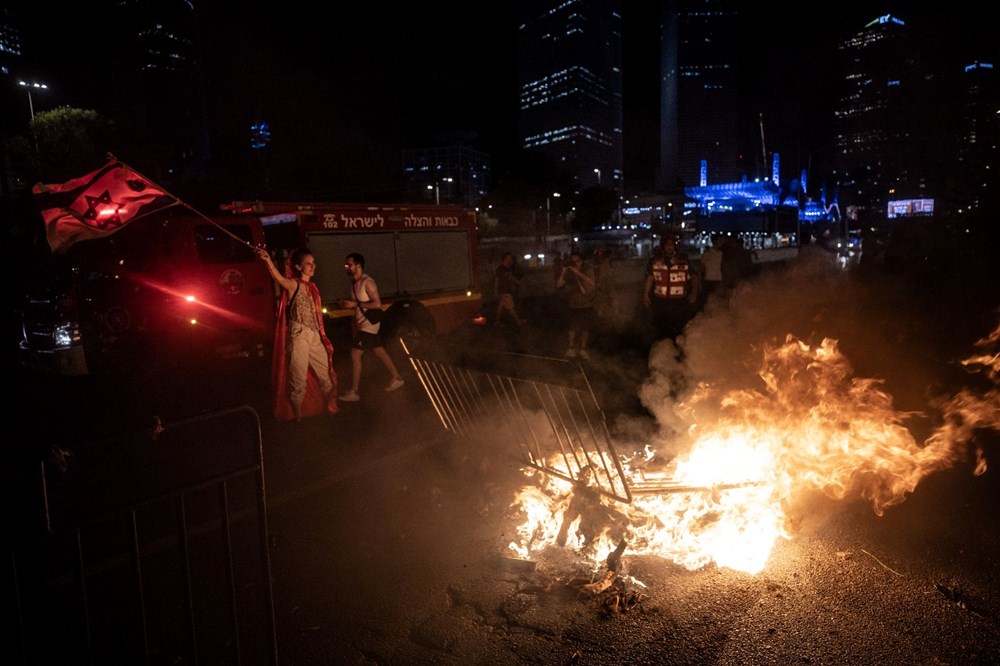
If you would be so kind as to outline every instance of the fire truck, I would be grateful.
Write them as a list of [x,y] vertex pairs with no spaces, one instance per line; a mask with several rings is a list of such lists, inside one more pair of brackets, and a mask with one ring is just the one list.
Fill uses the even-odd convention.
[[351,297],[349,279],[343,268],[348,253],[360,252],[379,287],[384,311],[382,334],[387,341],[403,338],[412,350],[439,334],[484,322],[478,276],[477,224],[474,210],[447,206],[232,202],[210,217],[177,206],[137,220],[108,238],[79,242],[64,255],[51,255],[30,286],[22,307],[21,357],[25,365],[63,375],[85,375],[100,370],[143,366],[158,359],[177,364],[210,362],[266,364],[272,352],[277,288],[252,249],[267,246],[281,265],[295,247],[306,246],[316,255],[318,270],[314,278],[323,297],[328,332],[341,349],[350,341],[350,310],[340,308],[337,301]]
[[384,312],[381,335],[387,340],[403,339],[409,349],[416,349],[437,335],[454,332],[460,328],[484,323],[478,267],[478,225],[475,211],[458,206],[409,204],[389,205],[289,202],[237,201],[221,206],[237,220],[250,216],[260,220],[270,252],[281,261],[296,247],[307,246],[316,258],[318,269],[313,278],[322,296],[330,334],[342,342],[349,339],[351,311],[340,307],[338,301],[352,298],[349,279],[343,267],[349,253],[359,253],[365,257],[365,268],[377,282]]
[[49,255],[31,280],[21,306],[22,336],[20,347],[22,363],[34,369],[62,375],[85,375],[105,370],[137,368],[160,362],[202,363],[216,360],[228,363],[265,363],[272,345],[275,307],[273,280],[252,249],[264,243],[263,227],[258,219],[218,216],[214,219],[177,206],[139,219],[107,238],[79,242],[66,253]]

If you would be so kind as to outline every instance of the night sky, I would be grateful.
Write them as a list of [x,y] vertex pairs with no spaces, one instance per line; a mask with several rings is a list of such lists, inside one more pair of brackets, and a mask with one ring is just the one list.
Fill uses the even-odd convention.
[[[209,96],[278,124],[280,108],[293,110],[287,123],[313,131],[322,126],[317,142],[341,153],[345,169],[398,171],[401,149],[431,146],[438,131],[452,129],[472,130],[479,135],[480,147],[493,155],[496,175],[501,175],[516,155],[517,100],[514,2],[405,4],[390,9],[382,3],[361,3],[318,14],[312,3],[285,2],[250,10],[245,3],[199,3]],[[763,114],[770,150],[779,150],[792,161],[801,161],[825,135],[817,124],[827,109],[827,92],[819,86],[830,59],[817,56],[843,35],[882,13],[894,13],[914,25],[957,26],[965,32],[955,43],[961,48],[987,43],[984,17],[971,10],[961,13],[906,7],[875,9],[868,3],[840,3],[802,15],[799,11],[760,8],[747,17],[745,64],[748,109]],[[99,109],[103,86],[115,84],[98,62],[103,48],[114,44],[87,2],[59,9],[67,14],[53,22],[49,6],[18,1],[24,21],[23,48],[28,59],[38,58],[37,79],[50,81],[53,91],[36,100],[36,111],[57,104]],[[623,9],[626,178],[631,190],[651,188],[658,117],[655,3],[628,2]]]

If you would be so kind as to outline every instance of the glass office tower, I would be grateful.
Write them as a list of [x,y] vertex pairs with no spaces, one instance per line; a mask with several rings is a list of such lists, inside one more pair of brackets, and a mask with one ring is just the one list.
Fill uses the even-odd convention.
[[571,180],[577,190],[597,185],[623,192],[623,139],[621,29],[620,0],[536,0],[521,3],[518,31],[519,137],[522,148],[546,156],[560,173]]
[[[660,170],[656,188],[665,192],[677,191],[684,187],[739,181],[739,121],[738,58],[740,46],[737,5],[736,0],[668,0],[662,3],[660,32],[661,36],[660,87]],[[707,168],[702,172],[702,160]]]

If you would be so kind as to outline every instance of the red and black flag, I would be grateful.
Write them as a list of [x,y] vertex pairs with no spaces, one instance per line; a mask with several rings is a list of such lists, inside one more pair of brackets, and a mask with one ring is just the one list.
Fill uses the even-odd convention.
[[103,167],[82,177],[60,184],[35,184],[33,191],[45,223],[47,240],[53,252],[64,252],[76,242],[108,236],[135,219],[180,203],[176,198],[117,160],[113,159]]

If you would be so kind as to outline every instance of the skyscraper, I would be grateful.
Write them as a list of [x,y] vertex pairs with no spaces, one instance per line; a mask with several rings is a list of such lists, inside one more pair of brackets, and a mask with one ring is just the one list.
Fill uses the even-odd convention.
[[876,215],[884,209],[887,199],[919,196],[920,162],[911,158],[912,148],[923,133],[914,125],[923,114],[915,114],[928,73],[920,64],[911,31],[904,21],[892,15],[884,15],[871,20],[860,30],[841,40],[839,47],[841,71],[840,94],[835,113],[836,127],[836,182],[844,203],[860,212],[868,210]]
[[5,195],[11,188],[9,157],[5,148],[10,135],[9,128],[22,125],[25,117],[33,113],[27,101],[20,105],[15,104],[15,97],[30,94],[30,88],[24,91],[16,90],[19,84],[14,74],[21,74],[16,66],[21,57],[21,40],[19,26],[12,8],[0,8],[0,194]]
[[975,60],[962,67],[960,120],[957,124],[959,130],[957,157],[956,179],[966,190],[962,192],[967,200],[961,203],[971,208],[985,207],[988,202],[996,203],[999,187],[995,175],[1000,153],[1000,115],[996,112],[1000,104],[1000,74],[996,68],[999,63]]
[[536,0],[521,2],[518,40],[519,136],[521,148],[547,156],[557,171],[571,181],[577,190],[597,185],[623,192],[623,139],[621,29],[620,0]]
[[660,172],[657,179],[657,189],[666,192],[678,191],[681,187],[739,181],[739,102],[738,79],[739,30],[736,0],[666,0],[662,5],[661,21],[660,102]]
[[205,106],[204,78],[199,58],[200,48],[196,13],[192,3],[182,0],[138,0],[130,3],[120,3],[108,18],[119,36],[114,49],[109,50],[109,60],[121,84],[112,88],[111,112],[125,131],[141,142],[149,159],[149,167],[161,167],[164,172],[152,174],[160,178],[185,175],[203,175],[208,157],[208,133]]
[[0,76],[9,76],[13,74],[13,64],[21,57],[21,39],[16,17],[11,8],[0,8]]

